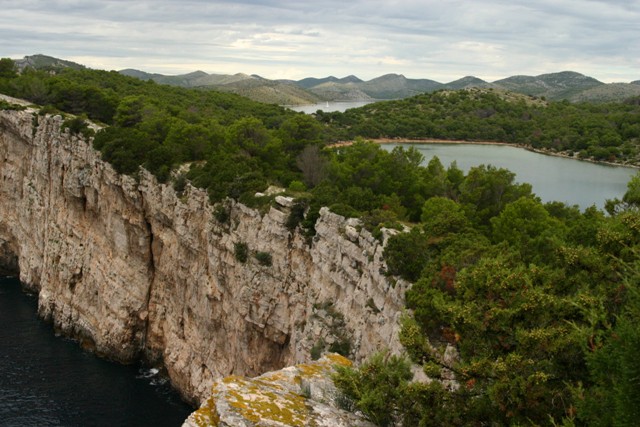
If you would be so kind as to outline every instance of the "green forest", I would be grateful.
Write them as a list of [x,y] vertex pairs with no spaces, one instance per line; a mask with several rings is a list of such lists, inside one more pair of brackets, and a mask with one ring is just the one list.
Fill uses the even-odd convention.
[[[119,172],[136,176],[141,165],[163,182],[172,182],[179,192],[187,182],[208,190],[212,204],[230,197],[252,206],[268,205],[271,199],[254,195],[272,185],[283,187],[297,200],[287,224],[311,237],[320,207],[329,206],[335,213],[361,218],[365,227],[382,239],[381,228],[409,229],[388,239],[384,253],[390,283],[399,277],[414,283],[406,295],[407,311],[402,321],[401,341],[406,350],[405,358],[379,353],[358,368],[341,368],[334,379],[344,396],[345,407],[360,411],[379,426],[559,425],[634,426],[640,412],[640,288],[640,174],[633,177],[622,200],[608,200],[605,213],[593,207],[585,210],[555,202],[543,204],[527,184],[517,184],[513,173],[487,165],[475,167],[465,174],[454,163],[446,169],[436,157],[426,163],[417,150],[398,147],[389,152],[363,138],[430,138],[501,141],[595,159],[637,164],[640,141],[640,100],[614,104],[570,104],[489,91],[442,91],[402,100],[377,103],[342,113],[317,113],[311,116],[224,93],[168,87],[98,70],[26,70],[18,74],[10,60],[0,59],[0,92],[42,106],[40,113],[64,114],[70,132],[79,132],[93,138],[93,145]],[[417,364],[429,377],[443,381],[412,382],[410,364]],[[327,148],[333,141],[356,140],[351,146]],[[86,125],[86,119],[103,126],[95,135]],[[185,173],[175,172],[183,164],[191,165]],[[17,108],[4,101],[0,108]]]
[[639,164],[638,142],[640,138],[640,125],[637,118],[640,113],[640,99],[634,98],[618,103],[601,104],[558,102],[548,102],[542,99],[490,89],[470,89],[457,91],[440,91],[401,100],[375,103],[341,113],[317,113],[318,120],[336,127],[336,135],[343,139],[351,139],[356,136],[371,138],[437,138],[455,140],[504,142],[582,158]]

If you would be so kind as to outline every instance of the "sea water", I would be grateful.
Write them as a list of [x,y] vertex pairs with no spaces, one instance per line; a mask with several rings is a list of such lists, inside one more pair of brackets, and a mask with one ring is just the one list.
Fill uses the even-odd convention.
[[138,365],[125,366],[107,361],[81,349],[77,342],[55,335],[51,324],[43,321],[37,317],[37,298],[24,293],[17,278],[0,278],[0,426],[8,427],[83,426],[180,426],[193,409],[183,402],[158,371]]

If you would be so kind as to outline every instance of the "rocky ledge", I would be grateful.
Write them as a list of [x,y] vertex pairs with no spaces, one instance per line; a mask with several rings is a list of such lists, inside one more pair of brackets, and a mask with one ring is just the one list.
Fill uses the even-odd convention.
[[348,359],[336,354],[328,354],[315,362],[288,367],[278,371],[269,372],[252,379],[236,376],[232,376],[216,381],[212,387],[211,396],[188,418],[182,427],[204,427],[208,426],[223,427],[276,427],[289,426],[304,427],[308,426],[321,427],[374,427],[374,425],[357,415],[339,408],[340,396],[330,377],[335,371],[335,366],[348,366],[352,363]]

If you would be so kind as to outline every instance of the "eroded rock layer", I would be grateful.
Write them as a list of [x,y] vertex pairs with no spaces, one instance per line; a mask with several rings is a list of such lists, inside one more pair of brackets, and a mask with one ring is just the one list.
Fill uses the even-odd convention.
[[[84,139],[62,130],[61,116],[41,116],[31,109],[24,111],[0,111],[0,263],[6,271],[19,271],[21,281],[39,295],[39,313],[54,323],[55,327],[103,355],[126,363],[141,357],[165,366],[174,386],[193,402],[203,402],[215,379],[233,374],[251,376],[310,360],[310,353],[333,348],[348,348],[353,359],[360,360],[380,348],[397,349],[397,320],[403,306],[403,283],[393,284],[383,275],[382,245],[353,220],[347,220],[324,209],[316,226],[317,234],[311,242],[286,227],[290,200],[282,197],[265,214],[232,201],[211,207],[206,192],[189,186],[179,195],[171,185],[158,184],[154,177],[142,170],[138,179],[117,174]],[[235,253],[236,244],[245,244],[250,253],[247,262],[239,262]],[[271,266],[254,258],[259,251],[271,255]],[[226,209],[228,220],[221,222],[214,209]]]

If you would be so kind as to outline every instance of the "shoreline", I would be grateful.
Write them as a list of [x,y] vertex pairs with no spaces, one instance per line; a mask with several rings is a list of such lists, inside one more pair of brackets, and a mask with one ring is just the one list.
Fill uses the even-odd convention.
[[[567,154],[566,152],[554,152],[549,150],[534,148],[530,146],[513,143],[494,141],[455,140],[451,140],[434,138],[372,138],[364,140],[377,144],[413,144],[417,145],[436,144],[448,144],[455,145],[459,144],[480,145],[508,146],[522,149],[539,154],[581,161],[608,166],[625,167],[636,169],[640,169],[640,164],[621,163],[582,158]],[[356,141],[340,141],[326,146],[328,148],[337,148],[351,145]]]

